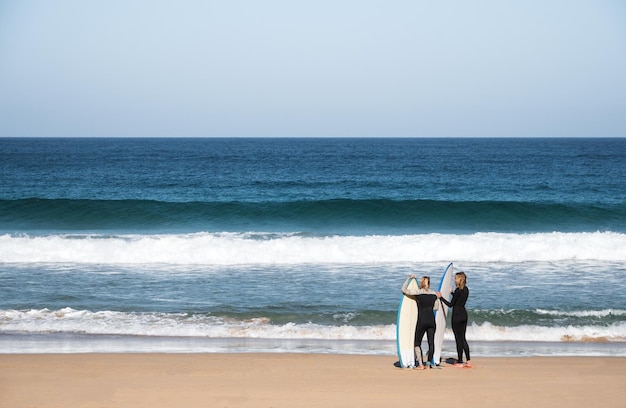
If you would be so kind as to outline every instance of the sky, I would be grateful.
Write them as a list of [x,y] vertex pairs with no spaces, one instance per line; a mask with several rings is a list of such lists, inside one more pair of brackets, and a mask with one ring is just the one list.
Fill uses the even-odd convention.
[[626,0],[437,0],[313,0],[106,0],[0,0],[0,137],[418,137],[626,137]]

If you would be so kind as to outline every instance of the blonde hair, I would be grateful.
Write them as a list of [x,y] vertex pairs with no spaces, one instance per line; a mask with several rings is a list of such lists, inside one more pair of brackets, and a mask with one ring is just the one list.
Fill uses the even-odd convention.
[[420,278],[419,287],[421,289],[426,289],[430,287],[430,277],[426,276],[424,276]]
[[464,289],[466,285],[466,274],[463,272],[459,272],[455,274],[455,278],[458,277],[458,280],[457,285],[460,289]]

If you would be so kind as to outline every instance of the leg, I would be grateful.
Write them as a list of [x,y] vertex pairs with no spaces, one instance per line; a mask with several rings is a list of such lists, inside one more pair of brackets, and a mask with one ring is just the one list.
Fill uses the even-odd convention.
[[[416,366],[423,364],[422,358],[423,354],[422,352],[421,345],[426,329],[423,327],[418,325],[415,336],[414,341],[414,349],[416,352]],[[419,357],[417,354],[417,350],[419,347]]]
[[436,328],[432,327],[427,329],[426,333],[427,335],[427,339],[429,347],[428,354],[428,361],[430,364],[434,364],[433,358],[434,354],[434,343],[435,329]]
[[465,321],[459,331],[462,341],[461,346],[462,344],[462,349],[465,353],[467,363],[468,362],[470,361],[470,351],[469,346],[466,339],[466,335],[467,321]]
[[464,347],[464,341],[465,337],[463,328],[461,324],[457,322],[453,321],[452,323],[452,327],[455,339],[456,346],[457,352],[457,360],[459,363],[462,362],[463,351]]

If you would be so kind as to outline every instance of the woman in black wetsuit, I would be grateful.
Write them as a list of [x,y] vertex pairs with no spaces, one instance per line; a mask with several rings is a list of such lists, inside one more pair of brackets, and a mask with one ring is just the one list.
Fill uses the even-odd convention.
[[[406,287],[410,278],[416,277],[412,274],[404,284],[402,290],[403,292],[416,300],[418,308],[418,318],[414,341],[414,347],[416,351],[416,369],[425,369],[427,365],[430,369],[432,363],[434,351],[434,336],[436,327],[434,311],[438,309],[437,295],[434,291],[430,290],[430,278],[425,276],[420,279],[418,290],[414,292],[408,291]],[[429,348],[428,353],[428,359],[425,363],[421,360],[423,355],[421,345],[425,333],[426,335]],[[419,356],[417,351],[419,347]]]
[[[469,294],[469,290],[466,285],[466,276],[464,272],[459,272],[455,274],[455,281],[456,287],[452,299],[448,302],[445,298],[441,297],[441,292],[436,295],[447,305],[453,308],[452,315],[452,329],[455,337],[458,359],[454,366],[472,368],[470,360],[470,350],[466,338],[466,331],[468,320],[468,315],[465,307]],[[466,364],[462,361],[463,352],[465,352],[466,360]]]

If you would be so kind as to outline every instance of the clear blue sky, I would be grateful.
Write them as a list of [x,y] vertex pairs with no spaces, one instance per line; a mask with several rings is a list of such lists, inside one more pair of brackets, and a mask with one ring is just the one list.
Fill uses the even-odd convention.
[[626,0],[487,0],[483,1],[359,0],[171,0],[72,0],[0,0],[0,136],[396,136],[426,137],[431,136],[626,136]]

